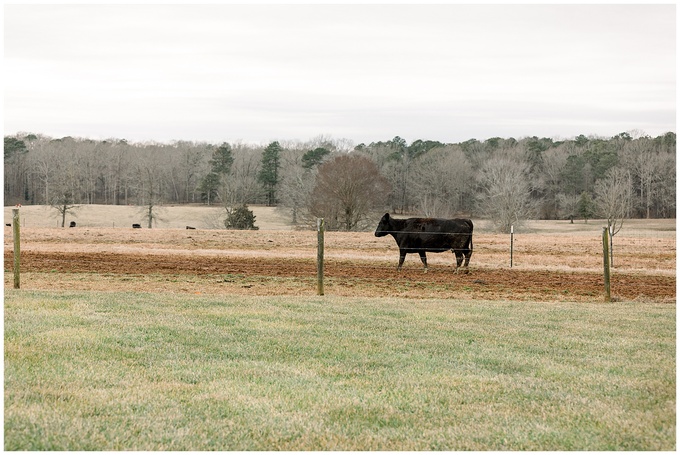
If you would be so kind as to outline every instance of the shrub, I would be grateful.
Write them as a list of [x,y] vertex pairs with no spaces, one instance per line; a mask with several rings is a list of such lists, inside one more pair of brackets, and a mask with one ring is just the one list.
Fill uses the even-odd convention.
[[224,224],[227,229],[250,230],[256,230],[260,228],[255,226],[255,217],[254,212],[248,209],[247,205],[244,204],[235,208],[227,209],[227,217]]

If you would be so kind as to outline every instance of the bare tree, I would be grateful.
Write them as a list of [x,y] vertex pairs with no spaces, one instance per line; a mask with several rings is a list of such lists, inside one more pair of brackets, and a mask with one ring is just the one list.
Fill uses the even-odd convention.
[[512,225],[521,225],[524,221],[533,217],[535,212],[535,205],[531,199],[531,188],[529,176],[529,164],[520,161],[497,157],[489,160],[482,167],[479,180],[482,190],[480,202],[483,210],[491,220],[499,232],[509,232]]
[[622,161],[625,167],[629,169],[633,178],[635,188],[635,193],[637,197],[636,207],[641,215],[649,219],[652,215],[652,209],[654,205],[654,198],[658,187],[667,184],[659,179],[663,173],[663,167],[666,163],[660,154],[656,151],[652,140],[647,138],[641,138],[641,139],[627,143],[623,149],[622,156]]
[[608,172],[606,177],[596,182],[595,187],[596,196],[595,201],[596,205],[600,212],[607,220],[607,224],[610,234],[610,262],[613,267],[613,237],[619,232],[623,225],[625,219],[629,217],[632,203],[632,179],[629,171],[619,168],[613,168]]
[[161,151],[152,146],[147,148],[147,153],[137,161],[136,171],[138,204],[142,207],[141,212],[146,219],[148,228],[152,228],[154,221],[160,220],[160,209],[159,207],[163,200],[163,192],[164,178],[162,166]]
[[281,158],[281,175],[282,177],[280,193],[281,201],[281,206],[285,206],[290,212],[293,224],[296,224],[306,218],[307,212],[309,205],[309,199],[313,189],[317,171],[317,165],[305,166],[303,158],[307,150],[301,148],[297,149],[288,148],[284,148]]
[[547,193],[545,209],[547,214],[551,219],[557,217],[560,210],[560,203],[559,196],[562,179],[562,175],[567,164],[568,150],[566,146],[552,147],[542,153],[542,164],[541,183]]
[[472,186],[474,178],[471,165],[462,150],[455,146],[434,148],[418,159],[410,184],[414,190],[415,198],[420,213],[425,216],[434,217],[448,218],[460,212],[464,207],[463,201],[468,188]]
[[223,177],[219,192],[219,196],[225,208],[229,209],[237,206],[259,202],[264,193],[262,186],[258,180],[258,174],[260,167],[262,153],[262,149],[244,146],[236,146],[235,150],[233,163],[230,172]]
[[106,155],[108,158],[108,170],[105,183],[106,183],[105,200],[115,205],[123,204],[127,205],[130,192],[130,184],[132,181],[132,168],[130,146],[126,142],[111,140],[106,142],[107,146]]
[[579,200],[579,196],[571,194],[559,193],[556,195],[556,199],[559,209],[558,213],[564,218],[569,218],[572,224],[576,213]]
[[596,182],[595,187],[596,196],[595,201],[599,211],[607,220],[613,235],[619,232],[625,219],[629,217],[632,201],[632,179],[629,171],[621,168],[613,168],[608,172],[606,177]]
[[75,215],[74,209],[78,207],[73,201],[73,195],[70,191],[66,190],[67,191],[59,192],[58,194],[52,201],[50,205],[52,208],[56,209],[59,214],[61,218],[61,228],[65,227],[65,219],[67,214]]
[[208,163],[202,153],[201,149],[191,142],[179,141],[174,144],[175,150],[172,156],[172,166],[170,170],[170,182],[173,192],[173,199],[179,202],[183,202],[188,203],[197,202],[197,188],[199,184],[199,176],[207,172]]
[[310,201],[310,211],[313,216],[325,218],[328,229],[342,229],[349,231],[357,229],[362,223],[373,208],[383,205],[389,193],[389,185],[385,178],[381,176],[375,163],[368,158],[357,154],[342,154],[322,164],[319,169],[316,179],[315,188]]
[[33,168],[32,172],[37,179],[42,184],[42,188],[44,192],[43,197],[44,203],[51,204],[52,200],[50,192],[52,180],[56,178],[57,157],[54,153],[46,149],[46,144],[40,144],[33,152]]
[[27,137],[20,139],[17,137],[4,137],[4,200],[5,204],[20,202],[25,202],[33,198],[33,195],[29,195],[29,190],[27,187],[27,183],[32,173],[30,152],[32,148],[31,140]]
[[108,159],[104,160],[101,154],[102,149],[99,144],[93,141],[86,141],[75,149],[74,157],[78,165],[78,173],[77,180],[80,187],[79,191],[81,195],[83,203],[89,204],[93,204],[97,202],[98,184],[103,173]]

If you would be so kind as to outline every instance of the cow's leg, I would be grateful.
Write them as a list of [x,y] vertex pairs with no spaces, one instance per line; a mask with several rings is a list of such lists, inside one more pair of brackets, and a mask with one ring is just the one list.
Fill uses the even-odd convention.
[[468,266],[471,258],[472,252],[472,248],[471,248],[467,250],[466,250],[464,255],[465,257],[465,264],[464,262],[465,273],[468,273],[469,271]]
[[459,250],[455,250],[456,260],[456,268],[458,269],[462,265],[464,257],[463,253]]
[[398,266],[397,270],[401,270],[402,267],[405,260],[406,254],[406,252],[405,251],[400,249],[400,253]]
[[458,271],[461,265],[463,260],[463,256],[461,252],[459,250],[453,249],[452,248],[452,252],[455,254],[456,260],[456,265],[454,271],[454,273],[458,273]]
[[420,258],[422,262],[424,265],[424,271],[426,274],[427,270],[427,260],[425,251],[419,251]]

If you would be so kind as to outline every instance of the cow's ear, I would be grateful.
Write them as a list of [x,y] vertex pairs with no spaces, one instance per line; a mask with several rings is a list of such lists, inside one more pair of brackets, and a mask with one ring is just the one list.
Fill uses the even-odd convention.
[[387,213],[383,216],[383,220],[384,219],[388,220],[390,217],[389,213]]

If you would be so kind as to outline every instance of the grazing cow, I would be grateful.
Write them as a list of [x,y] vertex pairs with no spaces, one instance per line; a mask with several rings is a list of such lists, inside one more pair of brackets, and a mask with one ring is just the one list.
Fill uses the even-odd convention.
[[381,237],[389,234],[393,236],[399,248],[399,258],[398,271],[402,268],[407,253],[418,253],[427,273],[427,266],[426,252],[440,252],[452,250],[456,256],[456,273],[465,258],[464,265],[466,272],[473,249],[472,241],[473,225],[472,221],[468,219],[450,219],[418,218],[398,219],[390,217],[388,212],[381,219],[375,232],[375,237]]

